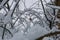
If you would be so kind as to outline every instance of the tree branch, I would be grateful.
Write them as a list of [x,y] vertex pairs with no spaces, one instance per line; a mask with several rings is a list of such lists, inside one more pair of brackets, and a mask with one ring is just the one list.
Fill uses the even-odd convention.
[[48,3],[45,5],[54,9],[60,9],[60,6],[56,6]]
[[45,37],[53,36],[59,34],[60,34],[60,31],[56,31],[56,32],[46,34],[36,39],[37,40],[41,40]]

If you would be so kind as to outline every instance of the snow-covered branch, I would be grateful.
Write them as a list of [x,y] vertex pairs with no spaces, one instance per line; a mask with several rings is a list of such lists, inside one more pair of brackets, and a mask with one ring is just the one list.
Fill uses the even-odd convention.
[[42,36],[36,39],[37,40],[41,40],[45,37],[48,37],[60,34],[60,31],[55,31],[57,32],[51,32],[47,34],[45,34]]
[[52,4],[46,4],[46,6],[56,9],[60,9],[60,6],[50,5]]

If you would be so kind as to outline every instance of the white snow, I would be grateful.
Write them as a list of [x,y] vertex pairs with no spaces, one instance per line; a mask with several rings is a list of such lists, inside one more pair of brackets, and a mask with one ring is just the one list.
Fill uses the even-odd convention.
[[[11,39],[7,39],[7,40],[34,40],[39,37],[44,35],[43,35],[48,33],[52,31],[56,31],[56,28],[53,28],[51,31],[48,31],[45,27],[43,27],[38,24],[33,25],[33,23],[31,22],[31,25],[30,25],[30,22],[26,21],[27,23],[25,25],[28,25],[24,27],[19,26],[19,27],[16,27],[16,29],[11,30],[11,32],[13,33],[13,37]],[[7,24],[10,23],[12,20],[11,20],[11,13],[12,13],[12,9],[13,9],[15,3],[15,1],[11,9],[11,11],[8,12],[8,15],[5,18],[4,15],[0,14],[0,19],[2,19],[4,17],[3,23],[4,22],[4,24]],[[31,5],[32,4],[38,0],[26,0],[25,2],[26,2],[26,4],[27,6],[26,7],[29,8]],[[43,40],[48,40],[50,39],[53,40],[53,38],[50,38],[50,37],[46,37]],[[23,28],[26,34],[25,34],[21,32],[22,29],[20,30],[20,28]],[[51,5],[48,5],[48,6],[54,7],[54,8],[60,8],[60,7],[55,7]],[[23,6],[22,3],[21,4],[19,2],[20,6],[19,7],[20,7],[19,9],[21,8],[22,9],[21,6]],[[19,30],[17,33],[14,33],[13,31]],[[41,14],[42,18],[44,18],[44,15],[43,14]],[[25,20],[21,18],[22,21],[21,22]],[[48,1],[46,0],[47,1],[47,4],[50,0],[48,0]],[[24,16],[23,18],[25,18],[25,15],[21,15]],[[28,17],[26,17],[26,20],[29,20],[27,19]],[[45,24],[46,27],[49,27]],[[2,40],[0,36],[0,40]],[[18,22],[16,23],[17,26]],[[34,21],[38,19],[35,19]],[[12,2],[10,1],[9,3]],[[30,27],[32,25],[32,27]],[[24,9],[24,7],[23,8]],[[21,1],[20,1],[21,2]],[[10,4],[11,5],[11,4]],[[43,24],[42,24],[43,25]],[[26,27],[26,28],[25,27]],[[25,30],[26,29],[26,30]]]
[[27,34],[24,34],[20,32],[16,33],[12,39],[9,40],[34,40],[39,37],[43,35],[44,34],[48,33],[48,32],[45,28],[41,27],[39,26],[41,25],[36,24],[38,25],[33,26],[29,31]]

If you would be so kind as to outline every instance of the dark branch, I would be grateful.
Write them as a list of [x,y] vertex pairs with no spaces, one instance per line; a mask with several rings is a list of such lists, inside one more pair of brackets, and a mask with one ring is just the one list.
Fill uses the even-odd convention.
[[59,34],[60,34],[60,31],[57,31],[53,33],[49,33],[42,36],[36,39],[37,40],[41,40],[45,37],[53,36]]

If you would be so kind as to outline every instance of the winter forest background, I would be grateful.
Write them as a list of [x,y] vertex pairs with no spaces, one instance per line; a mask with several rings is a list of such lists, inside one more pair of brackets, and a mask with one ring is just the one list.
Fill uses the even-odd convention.
[[59,11],[60,7],[60,0],[0,0],[0,40],[60,40],[60,9]]

